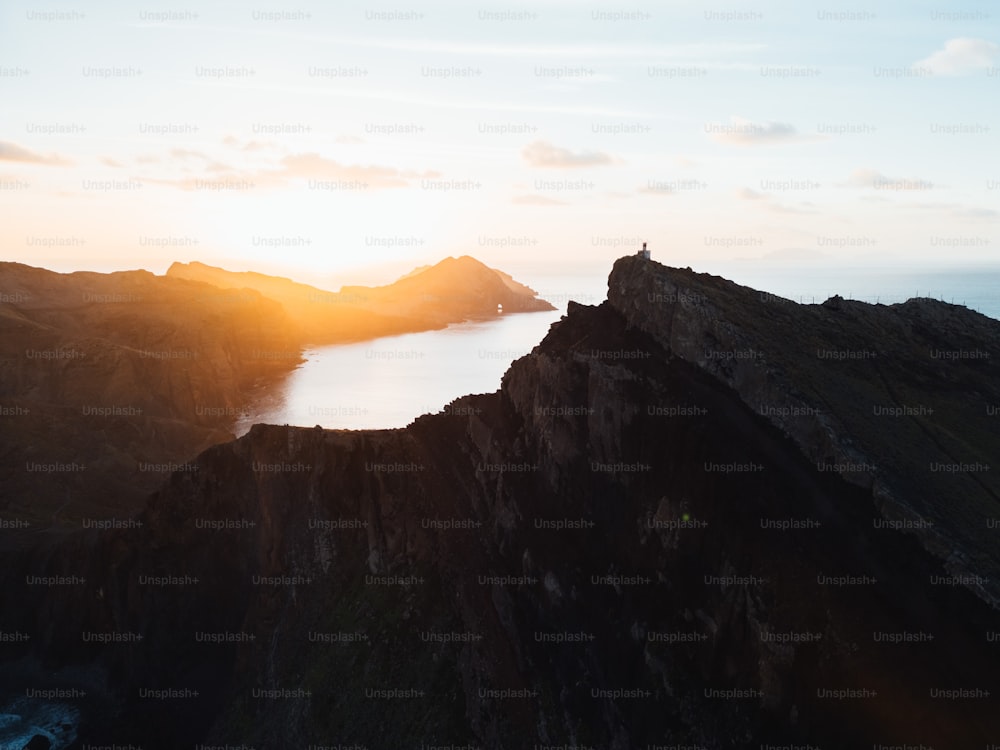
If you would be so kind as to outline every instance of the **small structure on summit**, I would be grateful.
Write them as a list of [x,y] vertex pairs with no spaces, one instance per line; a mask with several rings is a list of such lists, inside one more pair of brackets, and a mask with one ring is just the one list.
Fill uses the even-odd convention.
[[650,260],[650,252],[647,248],[647,243],[643,241],[642,249],[636,254],[646,260]]

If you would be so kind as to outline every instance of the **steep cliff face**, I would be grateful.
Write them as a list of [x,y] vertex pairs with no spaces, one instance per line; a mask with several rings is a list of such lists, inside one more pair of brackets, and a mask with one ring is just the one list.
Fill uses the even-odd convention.
[[995,606],[1000,602],[1000,559],[995,554],[996,532],[990,528],[1000,509],[1000,473],[996,464],[1000,414],[1000,323],[962,307],[920,298],[888,307],[833,298],[821,305],[802,305],[710,276],[651,265],[638,258],[619,259],[610,278],[608,300],[630,324],[650,334],[674,356],[692,363],[735,390],[750,408],[781,429],[820,470],[833,471],[866,490],[887,522],[916,535],[928,550],[945,561],[947,570]]
[[[983,327],[969,343],[993,347],[997,329],[966,312],[922,303],[886,310],[758,307],[751,289],[627,258],[610,275],[610,301],[594,308],[574,305],[533,352],[512,365],[497,393],[463,398],[401,430],[354,432],[258,425],[241,439],[211,448],[152,495],[137,527],[72,535],[3,561],[0,630],[33,636],[8,648],[4,685],[88,686],[81,737],[167,748],[191,742],[285,746],[361,744],[371,748],[470,744],[494,749],[542,744],[628,749],[654,744],[731,748],[773,743],[845,748],[875,743],[960,747],[1000,735],[1000,719],[985,697],[952,698],[940,690],[997,690],[997,614],[977,589],[953,585],[939,550],[903,528],[884,528],[886,502],[917,503],[890,460],[872,452],[897,439],[877,425],[859,436],[848,430],[866,423],[842,410],[870,375],[822,376],[810,351],[825,329],[856,348],[869,347],[861,321],[880,333],[907,330],[922,344],[937,335],[926,314]],[[892,364],[890,386],[930,402],[924,361]],[[843,473],[817,468],[817,455],[876,460],[875,471]],[[710,353],[758,349],[768,354],[755,368]],[[825,411],[805,422],[783,407],[806,407],[822,396]],[[972,562],[977,554],[958,523],[949,540]],[[898,337],[878,351],[913,358],[917,349]],[[27,584],[28,576],[86,578],[60,586]],[[116,643],[83,643],[82,633],[119,633]],[[645,296],[688,290],[673,307]],[[149,689],[182,691],[169,700],[150,699]],[[948,383],[979,377],[974,365]],[[982,426],[995,451],[997,429]]]

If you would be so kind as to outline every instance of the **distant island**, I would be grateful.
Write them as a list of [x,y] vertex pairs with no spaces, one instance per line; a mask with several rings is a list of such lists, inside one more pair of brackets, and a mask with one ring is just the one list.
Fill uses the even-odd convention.
[[282,304],[308,344],[315,345],[362,341],[384,336],[438,329],[453,323],[496,315],[499,305],[505,312],[531,312],[556,310],[551,304],[539,298],[536,292],[499,270],[490,268],[470,256],[448,257],[435,265],[418,268],[388,286],[348,286],[335,293],[283,278],[252,272],[234,272],[200,263],[175,263],[167,270],[167,277],[194,280],[229,289],[252,289]]

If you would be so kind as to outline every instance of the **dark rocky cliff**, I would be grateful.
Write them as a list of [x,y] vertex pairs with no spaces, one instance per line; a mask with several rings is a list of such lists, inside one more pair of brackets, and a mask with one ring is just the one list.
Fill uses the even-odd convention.
[[[0,631],[31,634],[30,641],[5,646],[4,685],[85,686],[83,737],[167,748],[193,742],[280,747],[360,743],[370,748],[447,745],[511,748],[545,744],[622,750],[660,744],[734,749],[766,743],[841,748],[879,744],[971,748],[1000,737],[996,699],[999,625],[992,585],[988,519],[1000,516],[989,471],[930,472],[933,462],[987,463],[1000,445],[1000,429],[983,406],[1000,402],[995,367],[1000,325],[961,308],[921,300],[887,308],[839,301],[804,308],[713,278],[627,257],[617,262],[609,280],[609,301],[596,308],[574,305],[532,353],[512,364],[498,393],[462,398],[402,430],[355,432],[259,425],[240,440],[212,447],[155,493],[133,529],[83,532],[4,559]],[[873,417],[871,403],[933,408],[935,413]],[[877,359],[829,359],[816,351],[877,351]],[[64,585],[27,584],[28,575],[80,577]],[[928,356],[934,350],[987,352],[977,360]],[[84,643],[81,633],[119,633],[113,644]],[[190,691],[160,700],[150,689]]]
[[1000,559],[995,555],[996,533],[990,526],[1000,510],[1000,466],[996,465],[1000,427],[1000,323],[962,307],[921,298],[888,307],[833,298],[820,305],[803,305],[690,271],[653,273],[635,258],[619,260],[609,286],[609,300],[630,324],[651,335],[677,357],[693,363],[736,391],[743,402],[792,438],[801,451],[822,470],[834,470],[851,483],[864,488],[886,521],[913,534],[957,576],[993,605],[1000,603]]

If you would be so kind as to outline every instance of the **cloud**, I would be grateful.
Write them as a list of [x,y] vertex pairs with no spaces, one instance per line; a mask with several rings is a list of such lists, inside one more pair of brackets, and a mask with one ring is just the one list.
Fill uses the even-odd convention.
[[250,152],[266,150],[282,151],[281,147],[276,143],[272,141],[249,140],[242,147],[242,151]]
[[0,161],[8,161],[38,164],[52,166],[67,166],[73,163],[55,154],[46,155],[40,154],[8,141],[0,141]]
[[105,156],[100,158],[100,162],[106,166],[113,168],[122,168],[124,165],[121,163],[110,157]]
[[362,144],[366,142],[364,139],[358,136],[344,134],[346,135],[338,135],[335,140],[336,143],[343,144],[348,144],[352,145],[357,144]]
[[675,189],[669,185],[664,183],[657,183],[653,181],[649,181],[646,186],[641,186],[638,190],[639,193],[643,194],[659,196],[670,196],[676,194]]
[[356,37],[312,37],[326,44],[332,44],[338,47],[353,46],[408,52],[454,55],[466,59],[482,56],[533,59],[568,58],[573,60],[618,59],[698,61],[707,60],[731,61],[734,57],[749,54],[753,55],[768,49],[765,43],[724,42],[662,43],[559,43],[528,45],[516,43],[487,43],[480,41],[456,42],[452,40],[405,37],[391,39],[384,37]]
[[192,150],[175,148],[170,151],[170,155],[174,158],[182,160],[197,159],[208,161],[209,157],[201,152]]
[[279,146],[272,141],[265,141],[251,140],[244,142],[234,136],[230,135],[222,138],[222,143],[227,146],[247,152],[266,150],[281,150]]
[[909,177],[899,178],[889,177],[878,171],[870,168],[859,168],[852,171],[847,180],[838,186],[845,187],[870,188],[882,191],[914,191],[929,190],[934,188],[934,184],[930,181],[915,177]]
[[910,202],[904,207],[914,211],[923,212],[933,211],[942,213],[951,218],[972,221],[982,221],[992,223],[1000,219],[1000,210],[973,206],[951,202]]
[[994,209],[980,208],[955,208],[954,215],[959,218],[976,220],[997,221],[1000,217],[1000,211]]
[[519,195],[512,198],[512,203],[520,205],[568,205],[567,202],[556,199],[538,195]]
[[273,174],[289,179],[312,179],[358,181],[366,183],[366,187],[382,188],[407,187],[410,180],[439,178],[441,174],[435,171],[416,172],[411,170],[401,170],[391,167],[372,165],[346,165],[313,153],[286,156],[281,161],[282,169]]
[[[412,180],[438,178],[441,174],[435,171],[400,170],[393,167],[374,165],[356,165],[344,164],[315,153],[304,153],[284,156],[274,168],[249,171],[240,171],[222,163],[210,160],[202,168],[209,176],[202,178],[193,177],[176,180],[172,179],[147,179],[148,182],[170,186],[185,190],[205,189],[207,184],[235,184],[255,188],[267,188],[284,187],[292,180],[311,180],[352,184],[363,189],[381,189],[409,187]],[[187,152],[187,157],[208,159],[197,152]]]
[[802,215],[805,214],[815,214],[817,211],[814,204],[810,202],[802,202],[796,206],[791,206],[777,203],[769,200],[765,204],[768,210],[776,213]]
[[759,207],[775,213],[788,214],[813,214],[817,212],[814,202],[802,201],[796,206],[777,203],[771,195],[744,187],[737,190],[735,194],[739,200],[756,202]]
[[926,58],[915,63],[912,67],[929,69],[933,74],[943,76],[957,76],[971,73],[991,67],[1000,56],[1000,45],[987,40],[963,37],[947,40],[943,49],[934,52]]
[[824,139],[821,135],[799,133],[792,124],[776,122],[756,123],[738,116],[730,116],[730,124],[716,123],[706,123],[705,129],[714,141],[725,144],[747,146],[802,142]]
[[530,166],[538,168],[574,168],[606,165],[615,163],[616,160],[609,155],[601,152],[574,152],[554,145],[545,141],[536,141],[523,148],[522,155]]
[[227,164],[213,160],[210,160],[204,167],[206,171],[216,173],[225,173],[234,171],[233,167]]
[[215,175],[235,176],[237,170],[230,165],[216,160],[203,152],[189,149],[174,148],[170,152],[170,156],[174,159],[183,162],[199,161],[204,163],[196,167],[186,166],[182,168],[184,172],[190,173],[200,169]]

